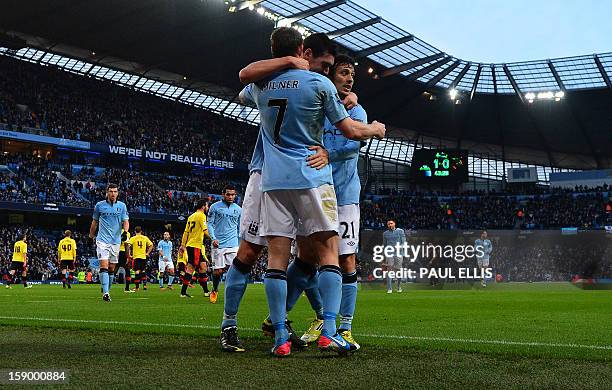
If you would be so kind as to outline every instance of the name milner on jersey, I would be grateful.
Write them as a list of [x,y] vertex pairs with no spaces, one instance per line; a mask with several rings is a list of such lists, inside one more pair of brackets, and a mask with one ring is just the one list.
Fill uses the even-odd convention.
[[281,81],[270,81],[266,83],[262,89],[262,91],[281,89],[298,89],[299,87],[299,81],[297,80],[285,80]]

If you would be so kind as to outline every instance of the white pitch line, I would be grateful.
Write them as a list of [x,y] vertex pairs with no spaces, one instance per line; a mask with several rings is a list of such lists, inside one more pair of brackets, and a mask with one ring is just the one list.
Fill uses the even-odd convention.
[[[519,346],[542,347],[567,348],[606,350],[612,350],[612,345],[591,345],[585,344],[563,343],[530,342],[522,341],[471,339],[440,337],[414,336],[398,335],[362,334],[356,334],[354,336],[370,338],[397,339],[423,341],[432,341],[449,342],[473,344],[488,344],[512,346],[513,345]],[[0,316],[0,320],[21,320],[36,321],[97,324],[146,326],[159,327],[189,328],[196,329],[219,329],[219,326],[204,325],[157,323],[107,320],[60,319],[35,317],[24,317]],[[242,330],[259,333],[260,329],[250,328],[239,328]]]
[[[44,303],[65,302],[80,302],[86,300],[90,300],[96,299],[94,300],[99,300],[99,297],[83,297],[85,298],[77,299],[68,299],[46,300],[33,300],[25,301],[25,303]],[[133,298],[127,298],[121,301],[142,300],[148,300],[151,298],[145,297],[137,297]]]
[[357,336],[364,337],[377,338],[400,339],[427,341],[438,341],[464,343],[479,344],[511,345],[524,346],[549,347],[574,348],[591,349],[612,350],[612,345],[593,345],[568,343],[561,343],[530,342],[503,340],[469,339],[438,337],[416,336],[392,335],[364,334],[360,334]]

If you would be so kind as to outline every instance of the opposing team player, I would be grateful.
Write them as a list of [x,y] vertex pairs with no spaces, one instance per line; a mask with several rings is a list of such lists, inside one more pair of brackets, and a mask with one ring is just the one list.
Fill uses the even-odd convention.
[[[179,249],[177,257],[177,264],[176,268],[179,276],[179,280],[182,286],[185,279],[187,262],[187,252],[185,251],[180,251]],[[185,293],[186,297],[192,298],[191,297],[191,295]],[[190,285],[188,280],[188,286]]]
[[11,266],[9,272],[9,278],[6,285],[6,288],[12,288],[11,284],[14,284],[17,277],[17,272],[21,272],[21,280],[25,288],[31,288],[32,286],[27,284],[27,235],[24,233],[20,240],[15,242],[14,247],[12,258]]
[[73,281],[73,274],[75,270],[75,263],[77,258],[76,245],[76,241],[71,237],[73,233],[69,230],[64,231],[64,238],[58,243],[58,257],[59,265],[62,275],[62,282],[64,290],[67,286],[69,290]]
[[158,242],[157,248],[159,255],[158,265],[159,281],[160,290],[164,289],[164,274],[166,274],[168,278],[167,288],[172,291],[172,286],[174,278],[174,264],[172,258],[173,248],[173,244],[170,238],[170,234],[167,230],[163,235],[163,239]]
[[115,276],[119,269],[119,268],[123,268],[125,273],[125,284],[124,293],[130,293],[134,292],[130,289],[131,278],[132,260],[129,249],[129,241],[131,237],[130,231],[124,231],[122,228],[122,235],[119,253],[117,266],[115,268]]
[[[249,166],[250,174],[243,201],[242,208],[243,213],[240,222],[240,243],[238,253],[226,275],[225,291],[224,318],[222,324],[221,343],[223,351],[245,351],[237,335],[237,315],[240,303],[246,289],[249,276],[252,268],[258,259],[263,248],[266,244],[266,240],[258,234],[260,218],[261,188],[261,175],[263,163],[263,146],[260,131]],[[322,74],[327,74],[334,61],[336,48],[332,41],[324,34],[312,34],[304,40],[304,51],[302,57],[288,56],[258,61],[250,64],[240,71],[240,80],[244,83],[255,82],[288,68],[307,69]],[[322,146],[314,144],[307,148],[313,152],[307,158],[309,168],[322,169],[328,162],[328,154]],[[294,347],[305,346],[292,330],[288,320],[286,326]],[[343,102],[347,108],[354,106],[357,98],[353,94]],[[270,323],[271,334],[274,329]]]
[[115,269],[115,266],[118,262],[118,254],[121,241],[126,239],[126,232],[129,231],[129,217],[126,204],[117,200],[119,192],[117,184],[107,184],[107,198],[99,202],[95,205],[89,234],[90,239],[96,239],[96,250],[100,265],[99,275],[102,288],[103,300],[107,302],[111,302],[110,290]]
[[[323,145],[323,124],[326,117],[351,139],[366,139],[373,136],[384,137],[384,125],[376,123],[368,125],[350,119],[330,80],[316,73],[302,70],[287,70],[270,78],[259,86],[249,85],[241,93],[241,100],[257,104],[261,117],[261,131],[264,153],[264,160],[262,176],[261,235],[267,238],[269,251],[268,266],[264,282],[271,320],[275,330],[275,344],[271,354],[278,356],[290,355],[291,344],[286,326],[287,279],[286,270],[289,262],[291,243],[296,237],[298,221],[302,224],[304,235],[308,236],[318,256],[320,266],[319,285],[324,308],[324,326],[319,342],[319,349],[347,352],[351,347],[336,331],[336,317],[339,310],[341,294],[341,271],[338,264],[338,222],[336,198],[333,185],[331,168],[327,166],[319,170],[309,168],[307,161],[309,145]],[[273,56],[278,57],[289,55],[300,57],[303,52],[303,44],[301,34],[292,28],[279,28],[274,31],[271,38]]]
[[223,272],[230,266],[238,251],[239,239],[239,223],[242,210],[235,202],[236,194],[236,188],[228,184],[223,191],[223,200],[212,204],[208,213],[208,229],[211,241],[211,254],[213,265],[213,289],[210,296],[210,303],[217,303],[218,288]]
[[[358,174],[358,161],[361,142],[349,139],[326,119],[325,126],[324,145],[329,154],[338,206],[339,228],[339,261],[342,272],[342,298],[340,308],[340,324],[338,333],[351,344],[354,351],[361,348],[352,335],[352,322],[356,304],[357,290],[356,254],[359,242],[360,213],[359,202],[361,186]],[[317,280],[311,277],[312,269],[306,265],[299,266],[301,261],[313,264],[312,253],[304,253],[289,267],[288,276],[299,280],[294,286],[309,283],[306,294],[316,314],[308,330],[302,337],[303,342],[310,343],[317,341],[323,326],[323,304],[320,297]],[[341,99],[345,99],[352,90],[355,76],[354,59],[345,55],[338,55],[330,72],[330,77]],[[367,124],[367,115],[362,106],[358,105],[347,111],[352,119]],[[287,309],[291,310],[301,291],[288,295]]]
[[207,267],[204,246],[204,237],[209,237],[206,216],[209,207],[207,201],[203,199],[196,204],[196,211],[190,215],[187,221],[181,242],[181,246],[179,249],[179,256],[182,256],[185,251],[187,252],[187,263],[185,273],[183,277],[183,283],[181,291],[181,297],[190,297],[187,293],[187,289],[191,280],[193,272],[198,271],[198,280],[204,292],[204,296],[209,296],[206,273],[207,273]]
[[129,242],[131,255],[133,258],[133,268],[135,272],[135,291],[139,291],[140,285],[143,282],[143,289],[146,289],[146,284],[144,284],[147,277],[146,270],[147,260],[153,248],[153,244],[149,238],[142,233],[142,229],[139,225],[134,228],[135,235],[130,238]]

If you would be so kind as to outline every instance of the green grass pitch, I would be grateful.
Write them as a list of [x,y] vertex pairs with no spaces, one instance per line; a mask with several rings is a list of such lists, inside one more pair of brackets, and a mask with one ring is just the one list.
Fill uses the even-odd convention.
[[[303,389],[342,388],[518,388],[612,388],[612,291],[581,291],[568,283],[526,284],[493,284],[485,289],[443,290],[411,289],[389,295],[382,289],[370,288],[360,289],[353,331],[363,350],[345,358],[320,353],[313,347],[284,359],[271,358],[268,354],[273,342],[261,334],[259,327],[268,310],[262,285],[249,285],[239,313],[240,335],[248,350],[240,355],[220,352],[218,341],[220,320],[223,312],[223,295],[216,305],[211,305],[198,288],[190,289],[194,299],[179,299],[177,291],[159,291],[155,284],[138,294],[124,294],[120,285],[113,286],[111,304],[100,301],[99,285],[80,285],[66,291],[59,286],[37,285],[27,290],[20,286],[0,290],[0,369],[23,369],[62,368],[70,370],[70,387],[149,387],[264,388],[299,387]],[[290,316],[296,330],[303,331],[312,317],[306,299],[302,298]]]

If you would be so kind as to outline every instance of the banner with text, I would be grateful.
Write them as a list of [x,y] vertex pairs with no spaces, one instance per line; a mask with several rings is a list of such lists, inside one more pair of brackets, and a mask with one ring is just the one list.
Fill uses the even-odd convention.
[[165,162],[183,163],[205,167],[210,167],[230,169],[238,169],[247,170],[247,164],[230,161],[211,159],[199,156],[194,156],[151,150],[112,145],[92,144],[92,150],[110,154],[142,159],[154,160]]

